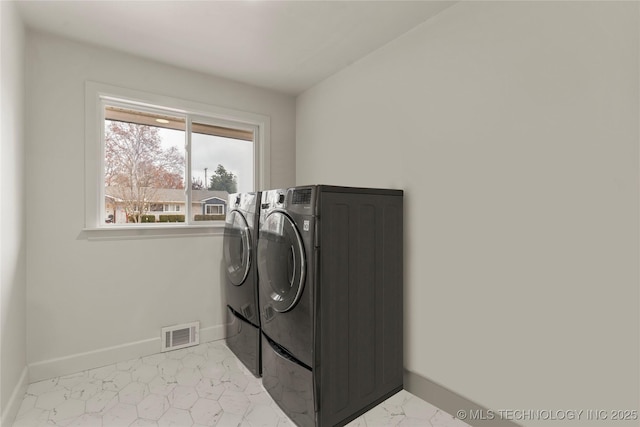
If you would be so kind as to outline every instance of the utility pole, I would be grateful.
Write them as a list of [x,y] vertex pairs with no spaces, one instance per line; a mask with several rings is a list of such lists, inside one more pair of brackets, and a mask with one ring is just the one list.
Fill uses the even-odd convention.
[[205,178],[204,182],[205,190],[208,190],[208,188],[207,173],[208,168],[205,167],[204,170],[205,174]]

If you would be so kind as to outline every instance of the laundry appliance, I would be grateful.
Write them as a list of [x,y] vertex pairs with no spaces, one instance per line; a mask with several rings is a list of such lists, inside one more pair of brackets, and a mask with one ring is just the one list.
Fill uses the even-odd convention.
[[403,192],[399,190],[357,188],[316,185],[262,192],[258,245],[259,297],[262,333],[262,385],[288,416],[300,427],[344,425],[403,388],[403,331],[402,327],[403,247]]
[[258,282],[256,256],[260,200],[260,192],[229,194],[223,241],[223,258],[225,274],[224,292],[226,301],[226,344],[238,358],[256,377],[260,376],[261,367],[260,356],[261,351],[260,336],[260,319],[258,307]]

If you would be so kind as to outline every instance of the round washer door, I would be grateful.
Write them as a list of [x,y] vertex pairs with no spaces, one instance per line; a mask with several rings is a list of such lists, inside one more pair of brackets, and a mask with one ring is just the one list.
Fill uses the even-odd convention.
[[234,210],[227,215],[224,234],[224,241],[223,254],[226,267],[227,275],[233,285],[240,286],[245,280],[249,271],[251,260],[251,251],[249,227],[245,218],[240,212]]
[[303,289],[306,269],[304,249],[301,237],[291,218],[283,212],[275,211],[268,215],[261,227],[258,242],[258,267],[260,287],[263,295],[269,299],[274,310],[278,312],[285,312],[291,310],[299,300]]

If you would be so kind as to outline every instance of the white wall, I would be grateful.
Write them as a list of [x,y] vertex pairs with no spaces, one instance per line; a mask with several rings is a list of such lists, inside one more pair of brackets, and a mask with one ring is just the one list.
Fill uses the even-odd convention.
[[[493,409],[638,409],[639,391],[639,150],[638,3],[623,2],[463,2],[455,6],[301,95],[297,101],[296,182],[404,188],[405,192],[405,368],[478,404]],[[515,419],[525,426],[549,423]]]
[[[39,33],[29,32],[27,40],[27,180],[27,278],[28,356],[31,378],[35,379],[84,368],[83,364],[112,363],[114,358],[132,357],[142,351],[159,352],[160,327],[195,320],[212,336],[222,331],[223,313],[220,292],[222,237],[159,238],[138,240],[87,241],[82,232],[84,224],[84,85],[87,80],[270,116],[271,120],[271,186],[288,186],[294,184],[295,172],[291,166],[295,158],[295,101],[292,97],[94,47]],[[114,346],[119,348],[101,351]]]
[[23,108],[24,84],[24,29],[13,2],[0,2],[0,85],[0,263],[0,406],[1,424],[15,416],[26,384],[26,327],[25,306],[26,284],[25,244],[24,161]]

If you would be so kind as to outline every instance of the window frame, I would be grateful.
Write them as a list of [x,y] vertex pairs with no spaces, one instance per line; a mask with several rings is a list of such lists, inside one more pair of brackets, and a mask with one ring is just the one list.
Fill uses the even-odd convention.
[[[224,215],[225,213],[225,205],[217,204],[205,204],[205,210],[204,214],[209,215]],[[218,212],[214,213],[209,212],[209,208],[213,208],[211,207],[221,208],[222,209],[218,209],[222,211],[222,213]]]
[[[116,225],[104,223],[104,136],[105,132],[104,119],[104,104],[124,104],[142,111],[159,109],[169,113],[187,117],[187,130],[191,128],[191,120],[200,123],[225,124],[240,128],[250,128],[255,130],[253,159],[254,167],[254,192],[269,187],[270,167],[270,116],[225,108],[213,105],[94,82],[88,81],[85,84],[85,222],[83,231],[89,239],[118,239],[168,236],[213,235],[222,235],[225,221],[201,223],[139,224]],[[191,169],[190,158],[186,163],[186,186],[190,185]],[[185,152],[185,157],[190,154],[191,134],[187,131]],[[191,192],[186,190],[185,207],[191,203]]]

